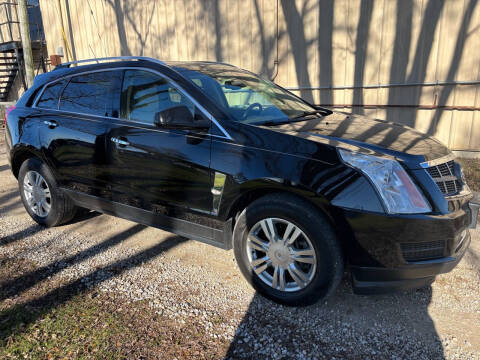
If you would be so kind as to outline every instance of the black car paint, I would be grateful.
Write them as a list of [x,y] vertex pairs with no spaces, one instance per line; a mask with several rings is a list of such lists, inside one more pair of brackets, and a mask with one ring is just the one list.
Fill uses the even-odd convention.
[[[397,287],[404,286],[420,276],[402,277],[403,270],[413,266],[402,258],[398,243],[415,242],[420,238],[446,238],[445,262],[459,261],[468,245],[470,237],[459,250],[455,246],[469,219],[468,197],[460,197],[454,210],[449,210],[449,203],[432,180],[418,164],[449,154],[449,150],[432,138],[401,125],[339,113],[290,124],[274,126],[256,126],[234,122],[192,83],[184,78],[175,68],[144,61],[126,61],[58,70],[39,76],[9,115],[7,136],[8,156],[16,176],[21,160],[29,156],[38,156],[51,167],[60,185],[79,205],[171,231],[225,248],[231,248],[231,233],[235,215],[249,202],[263,194],[279,191],[290,192],[311,202],[324,212],[336,230],[355,278],[354,285],[361,289],[362,285],[401,280]],[[84,72],[106,70],[115,68],[142,68],[160,72],[178,84],[210,113],[219,126],[212,122],[209,132],[172,129],[159,129],[118,119],[68,113],[29,107],[43,85],[62,77]],[[341,148],[397,159],[402,164],[423,191],[432,207],[432,214],[402,215],[387,215],[376,191],[364,175],[343,163],[336,150]],[[219,209],[213,209],[212,186],[216,172],[227,175]],[[366,277],[362,269],[390,270],[379,279]],[[124,146],[110,142],[111,137],[123,138],[130,145]],[[436,269],[421,278],[426,281],[443,269]],[[48,126],[44,121],[56,121],[57,127]],[[426,263],[414,265],[422,269],[431,266]],[[175,64],[177,70],[187,64]]]

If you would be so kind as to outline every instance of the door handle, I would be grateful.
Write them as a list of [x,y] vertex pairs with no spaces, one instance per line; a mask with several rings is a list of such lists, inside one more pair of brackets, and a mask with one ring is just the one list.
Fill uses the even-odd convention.
[[50,128],[54,128],[58,126],[58,123],[56,121],[50,120],[45,120],[44,123],[46,125]]
[[124,146],[129,146],[130,144],[129,142],[120,138],[113,137],[112,136],[111,141],[119,145],[119,146],[126,147]]

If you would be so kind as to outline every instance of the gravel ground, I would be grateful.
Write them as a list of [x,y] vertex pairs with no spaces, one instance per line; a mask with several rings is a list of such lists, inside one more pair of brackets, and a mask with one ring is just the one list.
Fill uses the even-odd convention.
[[472,230],[473,240],[470,249],[458,267],[450,273],[439,276],[432,286],[413,291],[377,296],[357,296],[352,293],[350,282],[347,275],[338,290],[328,301],[304,308],[289,308],[275,304],[255,294],[243,278],[235,264],[232,251],[227,252],[162,231],[105,215],[91,213],[71,224],[51,229],[45,229],[35,224],[25,212],[17,193],[17,184],[6,163],[4,143],[0,143],[0,256],[32,261],[37,267],[32,277],[0,280],[5,284],[10,281],[22,291],[27,292],[48,279],[57,279],[65,284],[81,284],[99,292],[114,293],[129,302],[144,301],[155,312],[184,325],[193,319],[202,323],[209,337],[231,343],[227,353],[219,354],[218,358],[313,359],[319,358],[376,359],[480,359],[480,230]]

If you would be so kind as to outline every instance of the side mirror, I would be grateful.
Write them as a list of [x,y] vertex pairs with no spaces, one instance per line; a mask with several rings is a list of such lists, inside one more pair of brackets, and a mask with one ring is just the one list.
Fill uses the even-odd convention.
[[156,127],[165,128],[193,129],[208,129],[210,126],[210,121],[202,118],[198,119],[194,118],[189,108],[183,105],[179,105],[163,111],[155,113],[154,123]]

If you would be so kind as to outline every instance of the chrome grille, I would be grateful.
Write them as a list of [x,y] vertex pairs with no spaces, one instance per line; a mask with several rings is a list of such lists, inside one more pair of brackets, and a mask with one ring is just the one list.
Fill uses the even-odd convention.
[[427,171],[432,178],[435,182],[440,190],[445,196],[449,196],[457,194],[461,189],[462,185],[455,173],[455,164],[453,160],[434,166],[426,168]]

